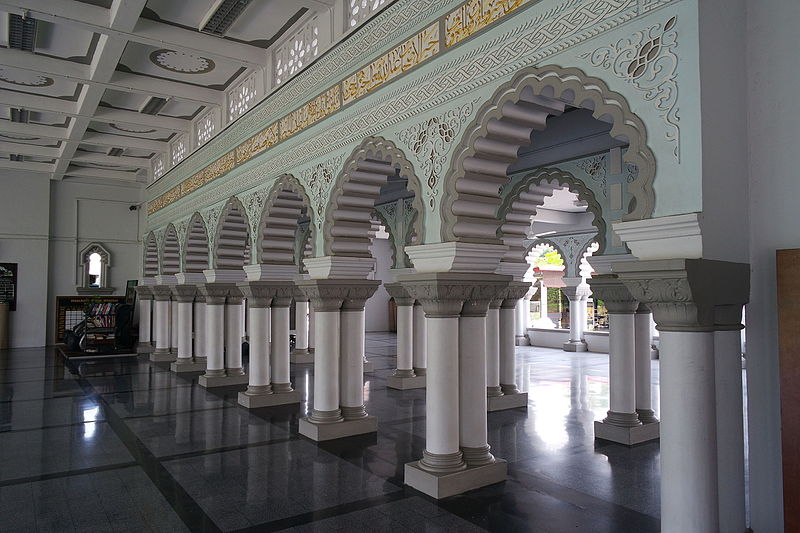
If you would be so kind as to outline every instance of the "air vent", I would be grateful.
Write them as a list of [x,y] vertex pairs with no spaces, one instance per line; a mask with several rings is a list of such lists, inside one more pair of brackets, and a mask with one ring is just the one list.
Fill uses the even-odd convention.
[[32,18],[28,16],[24,17],[16,14],[9,14],[9,47],[15,49],[27,51],[34,51],[36,32],[36,19]]
[[28,110],[23,109],[19,108],[11,108],[11,121],[19,123],[28,123],[30,118],[30,114]]
[[10,154],[10,156],[9,156],[11,161],[22,162],[24,161],[24,156],[20,154]]
[[163,98],[157,97],[150,97],[140,109],[141,114],[155,115],[163,109],[167,102],[167,100]]
[[219,36],[223,36],[250,3],[250,0],[217,0],[201,22],[199,28],[201,32]]
[[120,156],[124,153],[122,148],[118,148],[114,147],[116,148],[112,148],[108,151],[108,155],[111,156],[115,157]]

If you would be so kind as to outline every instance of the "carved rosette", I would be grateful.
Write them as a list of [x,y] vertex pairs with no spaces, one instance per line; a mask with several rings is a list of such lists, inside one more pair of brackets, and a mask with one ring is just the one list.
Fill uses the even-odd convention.
[[590,286],[595,298],[603,301],[609,313],[614,314],[631,314],[635,313],[639,306],[639,301],[633,296],[628,288],[615,276],[595,276],[591,279],[587,280]]

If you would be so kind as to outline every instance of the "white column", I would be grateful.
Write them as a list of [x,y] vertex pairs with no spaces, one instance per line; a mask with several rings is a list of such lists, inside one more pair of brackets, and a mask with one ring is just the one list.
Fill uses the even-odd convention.
[[295,314],[295,353],[302,354],[308,353],[309,349],[309,301],[296,301]]
[[587,297],[585,285],[582,285],[582,278],[564,278],[564,281],[568,283],[567,286],[560,288],[569,301],[570,309],[570,333],[568,342],[563,345],[564,351],[587,351],[587,346],[584,338],[585,310]]
[[459,441],[464,460],[468,466],[477,466],[494,462],[488,443],[487,420],[487,399],[482,390],[486,383],[486,354],[487,340],[486,331],[487,321],[486,312],[488,301],[469,301],[464,303],[464,309],[459,320],[459,420]]
[[363,304],[359,310],[357,302],[354,308],[350,307],[350,301],[345,301],[340,313],[340,321],[341,333],[340,342],[341,350],[340,393],[341,397],[340,406],[342,414],[346,420],[351,419],[363,418],[367,416],[364,406],[363,392],[364,386],[363,370],[365,348],[365,318]]
[[192,341],[193,301],[180,301],[177,303],[178,311],[178,323],[177,328],[178,332],[177,353],[177,363],[187,363],[192,361]]
[[640,304],[634,317],[635,339],[635,379],[636,411],[641,422],[645,424],[658,421],[652,408],[652,392],[651,383],[652,379],[651,364],[652,331],[651,327],[652,317],[651,311],[644,304]]
[[144,344],[149,344],[151,341],[151,331],[152,309],[152,299],[140,299],[139,320],[139,343]]
[[486,340],[485,346],[486,358],[486,382],[487,396],[492,397],[498,397],[503,395],[500,385],[500,359],[499,333],[500,335],[499,323],[500,307],[502,300],[498,299],[492,301],[489,307],[486,318],[485,334]]
[[322,341],[316,349],[314,361],[314,393],[313,406],[309,420],[315,423],[328,423],[342,421],[342,415],[339,407],[340,391],[339,375],[340,371],[340,310],[341,300],[326,301],[324,307],[322,302],[314,301],[315,313],[315,335]]
[[225,341],[225,297],[216,298],[206,297],[206,348],[207,366],[205,374],[208,377],[219,377],[225,375],[224,357]]
[[661,425],[660,449],[661,463],[661,529],[662,533],[719,532],[716,420],[715,366],[714,333],[709,331],[664,331],[660,332],[661,344],[660,357]]
[[413,365],[414,373],[418,376],[425,375],[427,367],[427,358],[426,317],[422,305],[418,303],[414,305],[413,316]]
[[241,296],[229,296],[226,302],[225,309],[225,371],[227,376],[235,376],[244,375],[242,363],[242,305],[243,301]]
[[177,300],[173,298],[170,304],[169,315],[170,313],[170,352],[177,353],[178,349],[178,338],[179,334],[178,327],[178,304]]
[[155,325],[156,342],[155,353],[160,354],[167,354],[170,350],[170,334],[169,330],[170,323],[169,318],[170,304],[169,299],[157,299],[155,302],[155,315],[154,319]]
[[741,364],[741,325],[736,324],[728,329],[715,332],[715,373],[717,441],[720,533],[738,533],[746,530],[745,507],[745,490],[742,369]]
[[206,310],[206,305],[204,296],[199,295],[195,301],[193,314],[194,322],[194,341],[193,354],[194,358],[197,362],[204,361],[207,355],[207,349]]
[[605,299],[606,306],[609,310],[609,402],[610,408],[604,423],[627,427],[635,426],[640,424],[636,411],[635,376],[634,308],[637,304],[632,301],[631,308],[627,313],[620,310],[612,311],[612,303]]
[[[515,310],[515,341],[516,345],[527,345],[527,340],[526,333],[525,308],[526,304],[529,304],[529,300],[526,301],[525,298],[520,298],[517,302]],[[529,305],[527,312],[529,313]]]
[[398,377],[414,377],[415,375],[413,368],[413,333],[414,307],[412,302],[401,305],[397,304],[397,367],[394,375]]
[[272,301],[271,314],[271,343],[272,389],[274,393],[292,392],[292,388],[290,380],[290,327],[290,308],[291,298],[277,298]]
[[270,360],[269,323],[270,312],[267,306],[268,302],[251,302],[249,313],[249,356],[248,387],[244,394],[250,395],[271,394]]
[[548,318],[548,309],[547,288],[545,284],[544,285],[544,280],[540,280],[540,319],[544,319]]
[[516,299],[505,299],[503,302],[499,311],[499,374],[501,390],[505,394],[514,394],[519,392],[516,385],[515,366],[515,317]]
[[312,303],[309,301],[308,327],[309,334],[308,343],[308,348],[311,353],[315,350],[315,311]]

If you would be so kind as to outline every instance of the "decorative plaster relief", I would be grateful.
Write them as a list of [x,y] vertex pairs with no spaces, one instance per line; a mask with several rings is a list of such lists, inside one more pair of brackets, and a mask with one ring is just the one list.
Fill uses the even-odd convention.
[[414,125],[398,133],[398,138],[416,155],[421,167],[422,173],[420,177],[427,187],[426,192],[426,203],[431,211],[435,211],[437,198],[439,191],[437,185],[446,163],[450,147],[464,124],[470,120],[477,99],[458,107]]
[[621,39],[615,43],[578,56],[587,60],[594,66],[608,71],[631,84],[643,93],[643,98],[655,106],[667,127],[666,140],[675,144],[673,152],[676,159],[680,162],[680,137],[677,74],[678,59],[675,51],[677,47],[677,17],[673,16],[662,24],[656,24],[645,30],[633,33],[630,37]]
[[337,170],[341,167],[343,156],[344,155],[340,154],[315,165],[312,167],[303,171],[300,176],[303,183],[305,183],[315,216],[317,228],[321,231],[326,206],[327,194],[330,188]]
[[445,43],[449,48],[477,32],[521,6],[525,4],[530,0],[470,0],[447,16],[444,22],[446,39]]

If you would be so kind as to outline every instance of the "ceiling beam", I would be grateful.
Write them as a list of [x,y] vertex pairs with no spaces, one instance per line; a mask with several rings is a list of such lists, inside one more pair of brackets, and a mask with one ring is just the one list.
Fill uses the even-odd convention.
[[56,158],[60,157],[60,151],[58,148],[11,142],[0,142],[0,152],[34,156]]
[[81,152],[76,154],[72,159],[73,162],[94,163],[125,166],[136,169],[150,169],[151,163],[149,158],[141,158],[126,156],[113,156],[91,152]]
[[25,123],[18,123],[3,119],[0,123],[0,131],[10,133],[35,137],[63,140],[69,139],[69,135],[68,128]]
[[0,168],[7,169],[36,172],[39,173],[52,174],[54,170],[54,165],[46,163],[22,161],[23,162],[12,161],[5,159],[0,159]]
[[160,141],[130,137],[106,134],[94,133],[88,133],[83,136],[82,143],[100,146],[114,147],[133,148],[164,153],[168,152],[168,143]]
[[259,47],[227,40],[160,22],[141,19],[128,29],[114,27],[110,24],[111,12],[103,8],[71,0],[0,0],[0,9],[20,14],[28,10],[35,18],[54,23],[65,23],[89,31],[107,35],[124,40],[161,48],[165,48],[205,57],[224,62],[232,62],[252,68],[261,68],[267,64],[267,51]]
[[51,97],[19,93],[10,90],[0,89],[0,104],[9,106],[42,111],[46,111],[64,114],[71,116],[76,116],[77,103]]
[[70,166],[64,174],[66,176],[74,176],[98,178],[109,178],[126,181],[139,181],[138,173],[130,172],[126,172],[118,170],[71,166]]

